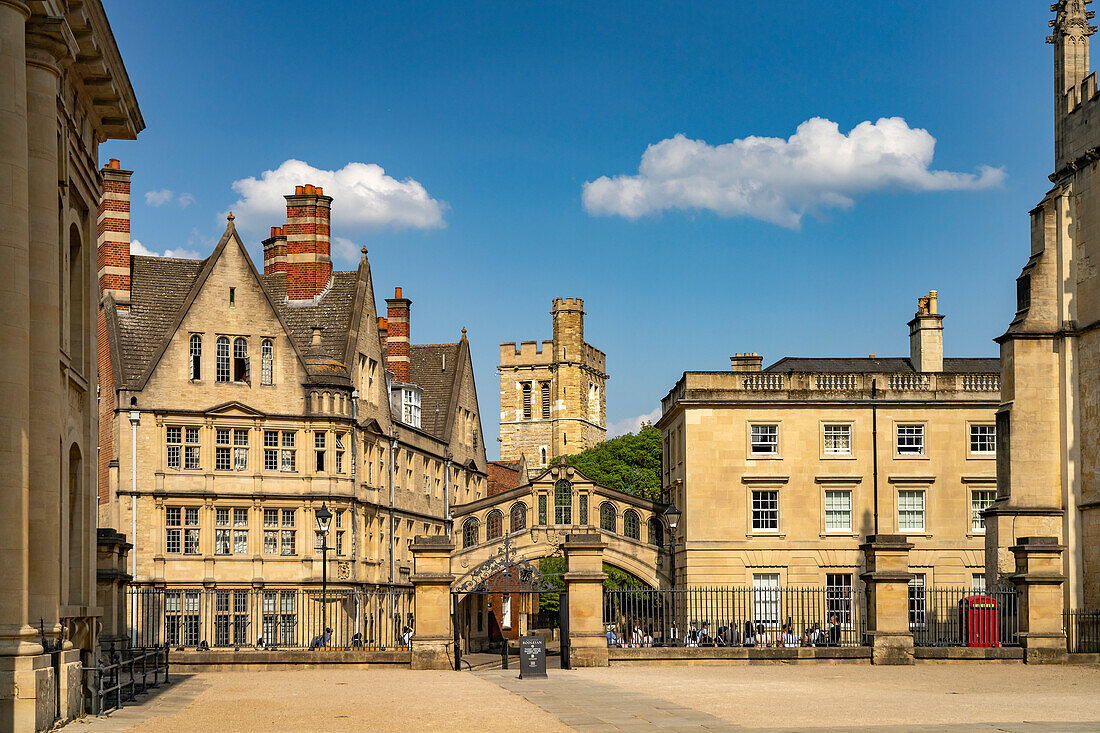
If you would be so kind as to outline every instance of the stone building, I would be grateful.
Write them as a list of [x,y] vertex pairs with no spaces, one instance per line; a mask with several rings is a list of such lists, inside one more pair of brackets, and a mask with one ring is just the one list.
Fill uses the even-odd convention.
[[134,139],[145,125],[101,2],[97,1],[0,2],[0,237],[0,452],[0,730],[44,730],[81,712],[81,664],[92,664],[103,612],[97,601],[95,471],[96,437],[96,333],[95,329],[97,204],[103,182],[98,172],[98,146],[107,139]]
[[[356,271],[334,271],[330,257],[329,222],[332,198],[308,184],[287,195],[287,222],[263,241],[263,273],[258,272],[236,231],[231,213],[223,236],[206,260],[187,260],[130,255],[128,231],[111,223],[129,210],[129,173],[113,162],[102,174],[114,184],[103,201],[102,288],[100,511],[104,524],[132,534],[134,582],[182,592],[185,605],[203,589],[290,589],[322,583],[322,554],[315,530],[315,512],[324,504],[332,511],[328,577],[337,588],[385,588],[409,586],[411,538],[449,533],[449,506],[484,496],[488,469],[466,330],[454,344],[413,344],[410,337],[411,301],[397,288],[383,316],[378,313],[366,248]],[[164,602],[180,606],[179,594]]]
[[984,525],[981,512],[993,501],[996,489],[994,416],[999,399],[997,358],[944,358],[942,320],[935,290],[921,300],[910,324],[910,358],[785,358],[762,370],[762,357],[753,353],[735,355],[729,372],[686,372],[663,400],[663,415],[657,423],[663,434],[663,483],[667,496],[682,510],[675,561],[677,585],[823,586],[840,590],[858,587],[865,556],[858,546],[870,535],[905,534],[913,544],[910,562],[914,585],[984,586]]
[[1065,604],[1071,608],[1100,608],[1100,271],[1100,175],[1097,170],[1099,138],[1094,114],[1100,107],[1096,72],[1090,73],[1089,38],[1096,30],[1082,0],[1062,0],[1054,5],[1053,34],[1046,39],[1054,46],[1054,111],[1055,145],[1053,186],[1031,213],[1031,254],[1017,281],[1017,310],[1006,332],[999,338],[1003,379],[1002,402],[997,416],[1001,450],[998,459],[998,500],[986,515],[990,528],[987,538],[989,572],[1003,575],[1015,571],[1012,548],[1024,536],[1054,537],[1064,546]]
[[604,390],[607,378],[604,352],[584,342],[584,301],[579,298],[555,298],[552,305],[553,339],[540,342],[502,343],[498,370],[501,378],[500,457],[504,462],[524,458],[531,473],[539,472],[559,456],[578,453],[603,441],[606,435],[606,398]]

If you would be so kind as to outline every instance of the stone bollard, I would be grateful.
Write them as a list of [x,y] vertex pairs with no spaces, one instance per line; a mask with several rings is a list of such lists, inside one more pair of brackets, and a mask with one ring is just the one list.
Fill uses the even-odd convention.
[[411,640],[411,669],[453,669],[453,639],[451,623],[451,585],[454,579],[450,569],[450,560],[454,545],[449,536],[416,536],[411,545],[414,567],[411,579],[415,589],[414,606],[414,634]]
[[1064,548],[1055,537],[1019,537],[1016,544],[1010,548],[1015,558],[1015,573],[1008,577],[1017,587],[1020,634],[1025,651],[1025,662],[1038,664],[1066,662],[1068,657],[1066,637],[1063,626],[1064,597],[1063,592],[1064,580],[1062,554]]
[[602,570],[602,557],[605,546],[599,534],[569,534],[564,544],[567,571],[564,577],[568,593],[569,659],[572,668],[608,666],[607,638],[603,626],[603,581],[606,577]]
[[904,535],[880,535],[870,535],[860,548],[865,554],[867,570],[860,576],[866,584],[868,613],[867,626],[872,648],[872,664],[905,665],[914,664],[914,645],[913,634],[909,626],[908,583],[914,576],[909,572],[908,555],[912,546]]

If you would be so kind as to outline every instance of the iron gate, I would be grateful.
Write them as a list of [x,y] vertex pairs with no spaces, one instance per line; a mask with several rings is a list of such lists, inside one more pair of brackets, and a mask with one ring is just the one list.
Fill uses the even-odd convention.
[[[461,670],[462,659],[461,602],[464,596],[477,596],[554,593],[559,593],[559,613],[561,668],[569,669],[568,630],[569,626],[568,593],[564,588],[559,588],[553,579],[561,576],[541,572],[535,563],[515,558],[515,549],[509,537],[505,537],[500,552],[474,569],[452,592],[452,620],[455,670]],[[508,669],[508,639],[504,636],[501,653],[502,669]]]

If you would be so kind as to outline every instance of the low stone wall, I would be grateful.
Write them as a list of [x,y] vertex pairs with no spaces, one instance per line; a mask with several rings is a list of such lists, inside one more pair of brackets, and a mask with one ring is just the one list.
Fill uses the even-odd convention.
[[285,670],[304,667],[321,668],[361,668],[377,666],[409,667],[412,655],[408,650],[378,651],[351,650],[347,651],[335,651],[282,650],[276,651],[244,650],[240,651],[224,650],[206,651],[172,651],[169,656],[170,674],[181,673],[232,671],[262,671]]
[[731,647],[657,647],[623,648],[612,647],[608,649],[609,665],[616,666],[628,664],[668,664],[685,665],[746,663],[750,664],[791,663],[869,663],[871,658],[871,647],[847,647],[839,648],[817,647],[783,648]]
[[914,656],[917,661],[987,661],[1015,662],[1019,663],[1024,661],[1024,649],[1020,647],[914,647]]

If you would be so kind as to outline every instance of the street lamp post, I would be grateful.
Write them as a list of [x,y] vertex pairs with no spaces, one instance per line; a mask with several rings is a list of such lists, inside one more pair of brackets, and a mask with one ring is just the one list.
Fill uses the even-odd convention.
[[322,507],[315,512],[315,517],[317,528],[322,537],[322,552],[323,556],[322,565],[322,632],[321,637],[324,642],[327,631],[327,537],[332,516],[325,503],[322,503]]
[[675,542],[675,533],[679,523],[681,513],[670,496],[670,503],[662,514],[669,527],[669,535],[668,546],[670,561],[671,590],[672,602],[672,626],[669,631],[670,642],[674,643],[677,611],[676,576],[675,552],[677,547],[682,545]]

